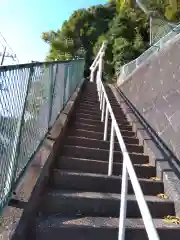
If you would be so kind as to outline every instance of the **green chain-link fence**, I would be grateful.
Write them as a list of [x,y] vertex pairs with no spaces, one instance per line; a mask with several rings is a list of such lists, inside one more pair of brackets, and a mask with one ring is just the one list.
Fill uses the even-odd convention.
[[137,5],[138,5],[145,14],[149,17],[150,25],[150,44],[152,45],[159,41],[162,37],[169,33],[172,29],[176,27],[177,24],[169,21],[168,20],[165,13],[166,11],[166,7],[168,6],[169,2],[164,0],[136,0]]
[[0,67],[0,210],[4,207],[11,195],[13,189],[22,173],[48,132],[48,129],[52,127],[57,117],[66,104],[68,100],[75,90],[78,85],[82,83],[83,79],[84,64],[84,60],[75,60],[71,61],[46,63],[37,63],[17,65]]
[[151,40],[151,44],[155,44],[157,42],[163,37],[171,31],[175,26],[176,25],[172,25],[166,21],[162,19],[158,18],[156,18],[152,17],[150,21]]
[[149,59],[160,51],[160,49],[166,47],[166,44],[168,44],[168,42],[173,40],[174,37],[178,36],[178,35],[180,32],[180,25],[179,25],[174,28],[174,29],[164,36],[158,41],[154,44],[137,58],[134,60],[122,66],[117,74],[118,76],[119,74],[118,80],[119,84],[123,82],[131,75],[133,71],[137,69],[141,64],[145,64]]
[[[120,84],[125,81],[132,72],[137,69],[140,65],[144,63],[158,52],[161,48],[165,47],[165,44],[169,41],[173,39],[176,35],[180,33],[180,24],[174,24],[167,21],[163,15],[160,10],[162,5],[165,4],[163,0],[152,1],[140,0],[136,0],[136,2],[141,9],[149,16],[150,26],[150,47],[136,59],[124,65],[119,67],[119,72],[118,70],[116,74],[118,77],[118,83]],[[158,6],[157,8],[154,6]]]

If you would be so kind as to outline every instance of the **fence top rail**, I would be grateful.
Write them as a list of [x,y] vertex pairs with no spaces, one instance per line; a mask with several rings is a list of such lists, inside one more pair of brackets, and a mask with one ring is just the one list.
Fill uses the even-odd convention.
[[52,61],[38,62],[26,63],[22,64],[10,65],[0,66],[0,71],[16,70],[19,69],[28,68],[41,66],[45,65],[47,66],[55,64],[64,64],[74,62],[84,61],[85,60],[81,58],[79,59],[68,60],[60,61]]

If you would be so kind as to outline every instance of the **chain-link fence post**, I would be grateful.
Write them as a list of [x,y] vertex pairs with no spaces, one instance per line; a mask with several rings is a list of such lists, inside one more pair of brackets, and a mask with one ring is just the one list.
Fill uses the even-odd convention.
[[[14,141],[14,146],[12,149],[12,153],[10,162],[9,169],[7,172],[7,178],[6,183],[11,186],[8,186],[9,190],[7,191],[6,186],[5,188],[6,190],[4,191],[10,192],[11,192],[12,188],[13,188],[16,181],[16,173],[18,165],[18,161],[20,150],[21,141],[22,131],[24,123],[24,119],[27,102],[28,95],[31,84],[32,77],[34,72],[34,69],[32,65],[29,72],[29,77],[26,89],[26,93],[23,105],[23,108],[21,116],[19,121],[18,121],[15,138]],[[10,183],[12,184],[9,184]]]
[[55,67],[55,75],[54,72],[54,65],[51,65],[50,70],[50,75],[49,73],[51,83],[50,87],[49,96],[49,113],[48,128],[49,130],[52,127],[51,124],[52,111],[53,105],[54,95],[56,82],[57,80],[58,64],[56,64]]
[[67,100],[67,87],[68,83],[67,85],[69,74],[68,72],[69,66],[68,64],[65,65],[64,74],[64,82],[63,97],[63,107],[64,107]]

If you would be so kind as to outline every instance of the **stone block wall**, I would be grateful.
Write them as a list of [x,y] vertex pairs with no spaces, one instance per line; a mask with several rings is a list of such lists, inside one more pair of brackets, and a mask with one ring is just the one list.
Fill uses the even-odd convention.
[[174,40],[167,44],[159,53],[144,64],[132,74],[126,82],[119,86],[120,89],[136,108],[156,132],[159,136],[166,144],[173,153],[180,159],[180,36],[178,35]]

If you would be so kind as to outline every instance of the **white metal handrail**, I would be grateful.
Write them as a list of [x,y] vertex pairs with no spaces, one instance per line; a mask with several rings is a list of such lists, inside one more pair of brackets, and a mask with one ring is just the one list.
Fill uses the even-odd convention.
[[93,63],[90,68],[91,71],[95,66],[93,66],[97,63],[100,56],[101,52],[103,52],[106,46],[106,42],[104,41],[96,57],[93,62]]
[[118,240],[125,240],[125,223],[127,207],[127,201],[128,179],[128,174],[130,179],[142,217],[149,240],[159,240],[158,234],[153,222],[152,217],[146,202],[139,182],[132,163],[128,152],[121,133],[110,103],[103,83],[102,78],[103,58],[106,45],[104,44],[101,48],[96,58],[91,67],[91,77],[91,81],[94,81],[94,71],[98,70],[96,78],[97,89],[100,103],[101,117],[101,121],[104,122],[104,140],[107,141],[107,131],[109,115],[111,120],[111,127],[110,144],[109,155],[108,176],[111,176],[113,171],[114,142],[115,134],[116,134],[117,139],[120,146],[123,157],[122,182],[121,187],[121,199],[120,210],[119,225],[119,229]]

